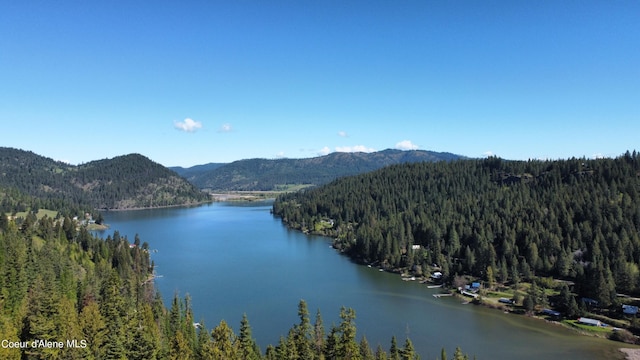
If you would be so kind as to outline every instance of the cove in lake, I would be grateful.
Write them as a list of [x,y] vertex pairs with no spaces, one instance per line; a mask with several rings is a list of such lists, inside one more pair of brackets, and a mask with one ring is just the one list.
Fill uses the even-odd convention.
[[342,306],[354,308],[359,339],[365,335],[373,348],[380,344],[387,350],[393,334],[401,345],[408,334],[423,359],[437,359],[443,346],[450,355],[458,345],[466,353],[479,359],[608,359],[623,357],[616,349],[624,345],[601,339],[582,336],[560,326],[538,320],[472,305],[463,305],[459,299],[449,298],[435,299],[432,295],[438,291],[415,282],[402,282],[399,276],[356,264],[330,247],[330,240],[322,237],[310,236],[288,229],[270,213],[271,203],[216,203],[197,207],[113,212],[105,213],[105,220],[111,229],[98,233],[104,237],[116,230],[132,241],[136,234],[150,245],[157,275],[156,286],[162,293],[165,304],[170,304],[174,294],[190,295],[196,321],[203,321],[210,330],[224,318],[237,332],[243,313],[247,314],[253,333],[263,352],[267,344],[275,344],[298,321],[297,306],[300,299],[306,300],[313,323],[317,308],[321,311],[326,331],[339,321],[338,314]]

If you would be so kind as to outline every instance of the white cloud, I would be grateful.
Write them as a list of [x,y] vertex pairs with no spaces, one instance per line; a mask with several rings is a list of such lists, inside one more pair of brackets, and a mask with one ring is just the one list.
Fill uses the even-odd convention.
[[399,150],[417,150],[419,147],[411,142],[410,140],[403,140],[395,145],[395,148]]
[[600,153],[596,153],[592,155],[592,159],[602,159],[607,157],[604,154]]
[[344,131],[339,131],[338,134],[341,137],[348,137],[348,134]]
[[331,151],[332,150],[328,147],[326,146],[324,147],[318,151],[318,155],[323,156],[328,155]]
[[202,128],[202,123],[198,121],[195,121],[189,118],[186,118],[183,122],[178,121],[174,121],[174,125],[176,129],[181,130],[187,132],[194,132],[201,128]]
[[372,148],[369,148],[363,145],[358,145],[354,146],[351,146],[337,147],[334,149],[338,152],[349,152],[347,153],[356,152],[364,152],[368,153],[371,152],[375,152],[376,150]]
[[220,127],[219,132],[231,132],[233,129],[232,125],[227,123],[225,123]]
[[280,158],[286,158],[285,153],[284,151],[281,151],[276,154],[276,158],[282,159]]
[[491,151],[490,150],[485,152],[482,154],[486,157],[490,157],[496,155]]

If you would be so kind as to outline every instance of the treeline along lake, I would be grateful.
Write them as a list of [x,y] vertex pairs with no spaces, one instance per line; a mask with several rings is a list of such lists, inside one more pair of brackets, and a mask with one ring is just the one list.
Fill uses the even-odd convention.
[[467,353],[480,359],[593,359],[612,358],[622,344],[581,335],[555,324],[472,305],[465,305],[456,298],[433,298],[437,290],[418,283],[401,281],[399,276],[356,264],[330,247],[330,239],[308,235],[288,229],[270,213],[271,202],[253,203],[217,203],[196,207],[113,212],[107,212],[104,217],[110,228],[99,235],[105,237],[117,230],[132,242],[136,234],[153,249],[152,258],[156,266],[156,287],[161,291],[165,304],[170,304],[174,295],[190,295],[196,321],[203,321],[210,330],[224,318],[237,332],[243,314],[247,314],[255,338],[263,350],[269,344],[276,344],[298,320],[297,305],[302,298],[307,302],[312,319],[319,308],[327,330],[333,323],[339,324],[339,309],[343,306],[355,309],[358,340],[365,335],[374,349],[379,343],[387,350],[394,335],[401,345],[408,335],[423,359],[437,358],[443,346],[450,355],[458,345]]

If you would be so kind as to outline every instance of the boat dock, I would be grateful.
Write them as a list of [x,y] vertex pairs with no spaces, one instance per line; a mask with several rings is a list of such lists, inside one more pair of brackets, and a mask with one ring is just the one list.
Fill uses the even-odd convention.
[[442,293],[440,294],[433,294],[433,297],[438,298],[445,297],[449,297],[454,295],[450,293]]

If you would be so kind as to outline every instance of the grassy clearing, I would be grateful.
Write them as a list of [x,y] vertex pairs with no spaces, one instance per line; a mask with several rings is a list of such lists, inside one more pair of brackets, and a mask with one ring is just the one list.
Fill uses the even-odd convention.
[[329,221],[323,220],[319,222],[317,222],[314,224],[314,228],[315,232],[320,232],[326,229],[329,229],[333,227],[333,224]]
[[[37,219],[42,219],[45,215],[49,217],[50,218],[55,218],[59,212],[55,211],[46,209],[39,209],[37,213],[36,214]],[[24,211],[25,212],[20,212],[16,213],[16,218],[24,218],[27,216],[28,212]],[[6,215],[11,217],[11,213],[7,213]]]
[[614,328],[610,326],[595,326],[583,324],[580,323],[576,320],[563,320],[562,323],[569,326],[577,329],[584,332],[589,333],[600,336],[606,336],[612,332]]
[[274,186],[274,190],[277,192],[295,192],[300,190],[306,188],[314,186],[315,185],[309,184],[279,184]]

